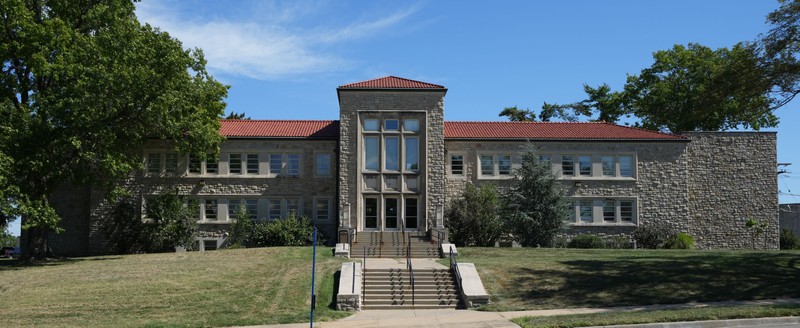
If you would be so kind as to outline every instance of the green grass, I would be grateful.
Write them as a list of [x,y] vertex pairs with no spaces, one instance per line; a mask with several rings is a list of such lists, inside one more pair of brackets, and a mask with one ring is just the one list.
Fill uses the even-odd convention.
[[[153,254],[79,258],[23,265],[12,261],[0,261],[0,299],[4,300],[0,310],[0,327],[78,326],[82,327],[115,326],[181,327],[247,325],[307,322],[310,300],[311,266],[311,247],[276,247],[200,252]],[[314,321],[329,320],[346,316],[351,313],[332,310],[330,306],[334,299],[334,273],[341,268],[342,259],[332,258],[330,248],[320,248],[317,257],[317,308]]]
[[724,307],[715,307],[671,310],[644,311],[628,312],[554,316],[542,317],[524,317],[511,320],[522,327],[578,327],[612,325],[635,324],[667,322],[713,320],[792,316],[800,315],[800,305],[789,305],[742,306]]
[[742,251],[628,250],[527,249],[515,248],[460,248],[458,261],[475,263],[493,303],[481,309],[492,311],[532,310],[585,307],[602,307],[739,300],[749,300],[800,297],[800,252],[794,251],[752,252]]

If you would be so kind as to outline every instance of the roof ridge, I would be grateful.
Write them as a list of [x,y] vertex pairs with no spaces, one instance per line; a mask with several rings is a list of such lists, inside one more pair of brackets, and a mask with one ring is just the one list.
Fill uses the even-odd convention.
[[670,132],[664,132],[657,130],[651,130],[638,127],[623,125],[625,126],[614,123],[604,121],[600,123],[604,123],[609,124],[611,125],[623,127],[632,129],[640,131],[650,132],[657,133],[670,136],[680,136],[682,135],[678,134]]
[[400,77],[392,75],[388,75],[382,77],[370,79],[344,84],[339,86],[338,89],[446,89],[444,86],[432,83]]
[[[599,122],[595,121],[583,122],[552,122],[530,121],[443,121],[449,123],[499,123],[522,124],[530,124],[534,123],[541,124],[594,124],[609,123],[607,122]],[[620,126],[622,125],[617,125]]]

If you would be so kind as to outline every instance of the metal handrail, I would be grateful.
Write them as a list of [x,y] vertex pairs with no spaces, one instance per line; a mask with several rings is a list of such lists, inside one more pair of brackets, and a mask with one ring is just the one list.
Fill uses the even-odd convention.
[[353,271],[352,281],[351,294],[354,294],[355,283],[356,269],[356,263],[357,262],[353,261],[353,268],[352,273]]
[[411,261],[411,255],[410,257],[411,248],[410,239],[407,245],[406,255],[407,263],[407,269],[409,270],[410,276],[410,284],[412,292],[412,306],[415,306],[415,287],[413,265]]
[[440,249],[441,251],[442,246],[442,242],[444,238],[445,234],[445,232],[438,230],[437,231],[437,237],[438,249]]
[[460,271],[458,268],[457,255],[454,255],[454,251],[452,245],[450,248],[450,266],[452,271],[455,275],[457,285],[459,292],[463,292],[462,285],[462,280],[461,276]]
[[379,236],[379,258],[382,258],[383,239],[383,232],[381,231],[382,232],[378,232]]
[[366,278],[366,260],[367,248],[365,245],[363,249],[364,250],[363,254],[362,267],[362,294],[361,292],[362,301],[365,301],[365,297],[366,293],[365,294]]

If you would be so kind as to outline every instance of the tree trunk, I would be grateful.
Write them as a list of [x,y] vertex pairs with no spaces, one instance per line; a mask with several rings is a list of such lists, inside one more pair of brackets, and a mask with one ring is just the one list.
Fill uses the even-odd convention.
[[48,258],[50,254],[47,242],[48,232],[46,228],[30,228],[24,231],[26,235],[24,246],[22,249],[22,253],[21,258],[27,260]]

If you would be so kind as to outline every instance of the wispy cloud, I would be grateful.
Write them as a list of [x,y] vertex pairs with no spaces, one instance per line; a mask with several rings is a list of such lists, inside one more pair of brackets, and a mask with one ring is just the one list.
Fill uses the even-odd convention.
[[408,19],[418,8],[413,7],[368,20],[362,20],[340,26],[301,26],[297,21],[308,15],[325,9],[316,7],[291,5],[279,6],[272,4],[268,7],[252,8],[252,13],[243,18],[217,17],[199,17],[187,18],[175,7],[149,2],[137,3],[137,15],[141,21],[158,27],[182,41],[185,48],[196,47],[202,48],[208,61],[207,68],[214,73],[268,80],[341,70],[349,66],[351,61],[339,57],[327,48],[368,38],[386,31]]

